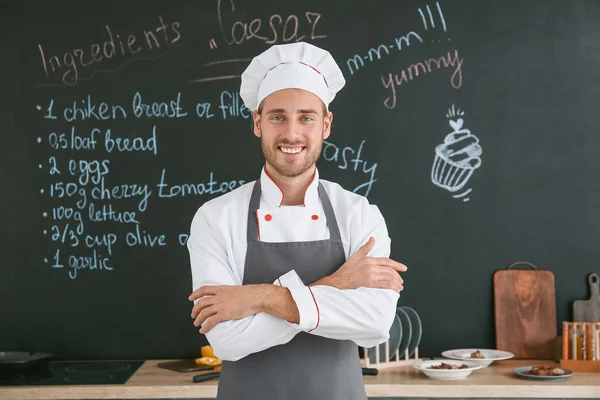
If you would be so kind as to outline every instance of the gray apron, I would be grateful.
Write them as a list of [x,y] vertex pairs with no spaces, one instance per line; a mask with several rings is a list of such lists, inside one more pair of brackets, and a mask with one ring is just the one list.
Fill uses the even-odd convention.
[[[354,400],[367,398],[365,391],[359,357],[358,346],[350,340],[336,340],[301,332],[288,343],[272,347],[261,352],[251,354],[235,362],[224,361],[219,381],[217,400]],[[260,180],[256,180],[252,193],[248,216],[247,248],[243,284],[271,284],[281,276],[294,269],[306,286],[337,271],[346,259],[337,222],[328,196],[322,184],[318,185],[318,191],[330,232],[330,239],[313,241],[272,243],[259,241],[256,211],[259,207],[261,194]]]

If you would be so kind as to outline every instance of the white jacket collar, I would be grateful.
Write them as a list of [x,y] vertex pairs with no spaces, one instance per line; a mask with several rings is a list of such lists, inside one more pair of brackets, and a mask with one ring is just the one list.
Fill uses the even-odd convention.
[[[269,176],[266,171],[265,167],[263,167],[260,178],[261,182],[261,188],[262,192],[261,199],[261,207],[270,208],[274,208],[281,207],[284,197],[282,190],[277,185]],[[311,183],[305,192],[304,201],[304,206],[311,208],[320,203],[319,202],[318,192],[319,174],[318,169],[315,169],[315,174]]]

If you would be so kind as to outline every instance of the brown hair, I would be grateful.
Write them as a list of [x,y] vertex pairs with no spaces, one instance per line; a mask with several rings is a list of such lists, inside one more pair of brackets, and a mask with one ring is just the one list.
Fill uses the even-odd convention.
[[[327,108],[323,102],[321,100],[323,115],[324,117],[327,116],[328,112],[329,112]],[[264,99],[260,104],[258,108],[257,112],[261,117],[262,115]]]
[[[264,98],[259,105],[257,111],[258,115],[262,117],[262,112],[263,110]],[[323,114],[323,118],[327,116],[329,111],[328,110],[324,103],[321,100]],[[254,129],[254,121],[252,121],[252,125],[251,126],[253,131]]]

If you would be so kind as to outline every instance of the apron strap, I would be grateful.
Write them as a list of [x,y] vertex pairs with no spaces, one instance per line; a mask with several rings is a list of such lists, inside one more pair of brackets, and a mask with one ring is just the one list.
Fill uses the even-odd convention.
[[330,240],[340,241],[341,237],[334,211],[329,198],[323,185],[320,181],[318,187],[318,192],[324,211],[326,219],[330,234]]
[[249,209],[247,229],[247,238],[248,242],[253,241],[258,241],[258,232],[257,215],[256,213],[260,206],[261,186],[260,179],[257,179],[255,182],[250,201],[249,205]]
[[[247,241],[258,241],[258,226],[256,212],[260,206],[261,188],[260,179],[256,179],[251,196],[249,206],[247,230]],[[341,241],[341,236],[333,208],[323,184],[319,181],[318,190],[318,194],[322,204],[330,235],[330,240]]]

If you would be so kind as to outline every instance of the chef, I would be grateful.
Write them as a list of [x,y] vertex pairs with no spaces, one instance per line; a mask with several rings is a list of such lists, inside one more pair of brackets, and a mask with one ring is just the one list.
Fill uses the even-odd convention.
[[333,117],[328,106],[345,83],[343,75],[330,53],[311,44],[300,43],[275,45],[253,59],[241,77],[240,94],[246,106],[253,111],[253,131],[260,141],[266,161],[257,180],[203,204],[193,218],[188,242],[194,291],[188,298],[194,302],[191,316],[223,363],[217,397],[222,400],[259,399],[298,400],[302,399],[345,400],[366,399],[360,364],[358,346],[373,347],[388,339],[403,281],[399,273],[406,270],[406,266],[390,259],[390,240],[384,219],[378,208],[362,196],[343,189],[340,185],[320,178],[316,163],[321,153],[323,141],[330,136]]

